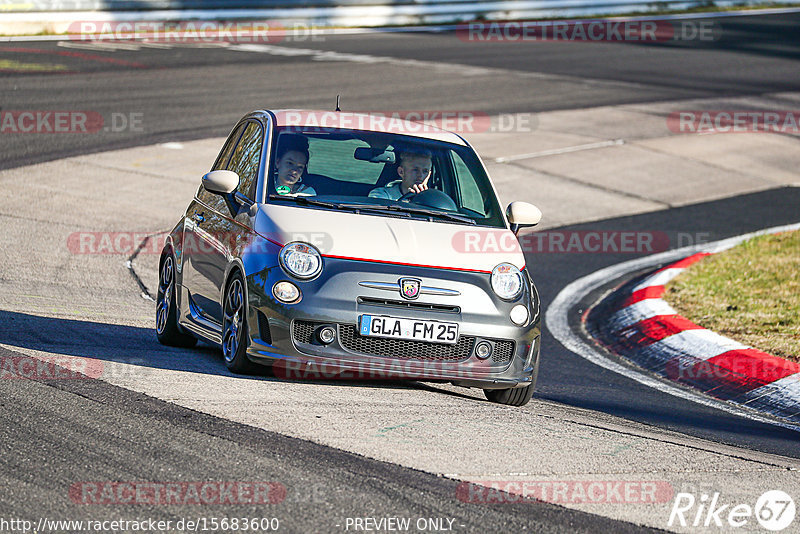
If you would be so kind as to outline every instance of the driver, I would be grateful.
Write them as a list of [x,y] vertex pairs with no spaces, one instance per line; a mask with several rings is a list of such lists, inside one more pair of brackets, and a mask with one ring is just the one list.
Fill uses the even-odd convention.
[[317,193],[312,187],[302,183],[302,178],[305,174],[309,158],[308,139],[301,135],[285,134],[280,139],[280,145],[277,153],[274,184],[276,191],[279,195],[294,196],[313,196]]
[[397,174],[401,178],[388,183],[383,187],[375,188],[369,192],[369,197],[396,200],[409,193],[416,194],[428,189],[428,183],[432,170],[432,154],[429,150],[421,148],[411,148],[402,150],[399,155],[400,163],[397,168]]

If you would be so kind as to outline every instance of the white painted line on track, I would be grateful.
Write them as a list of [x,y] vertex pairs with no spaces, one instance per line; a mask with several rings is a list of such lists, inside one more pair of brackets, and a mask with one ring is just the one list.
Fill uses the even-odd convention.
[[180,150],[184,148],[184,144],[177,142],[168,142],[160,144],[161,148],[176,150]]
[[480,67],[454,63],[408,59],[404,59],[388,56],[378,56],[367,54],[344,53],[326,50],[290,47],[262,44],[238,44],[230,46],[228,50],[263,53],[278,56],[307,56],[316,61],[340,61],[369,64],[383,63],[398,66],[423,68],[428,69],[432,68],[438,71],[453,72],[463,76],[491,75],[503,69]]
[[[572,76],[523,71],[493,67],[480,67],[464,64],[447,62],[397,58],[392,56],[379,56],[367,54],[345,53],[319,49],[301,48],[255,43],[231,44],[223,41],[218,43],[195,43],[189,46],[197,48],[222,46],[227,50],[269,54],[274,56],[297,57],[309,57],[313,61],[336,61],[366,64],[386,64],[394,66],[417,68],[445,73],[449,73],[464,77],[475,76],[512,76],[525,78],[578,83],[609,87],[641,88],[647,85],[641,83],[613,80],[586,78],[580,78]],[[567,152],[586,149],[581,145],[578,149],[559,149]],[[602,141],[599,146],[617,143],[614,141]],[[184,43],[173,43],[172,46],[188,46]],[[63,35],[58,41],[65,42]]]
[[[232,44],[227,50],[247,52],[264,53],[279,56],[309,57],[314,61],[339,61],[366,64],[388,64],[394,66],[419,68],[427,70],[433,69],[438,72],[451,73],[460,76],[511,76],[535,79],[579,83],[610,87],[642,88],[648,85],[640,83],[614,80],[587,78],[579,78],[575,76],[524,71],[494,67],[478,67],[466,64],[436,61],[397,58],[392,56],[379,56],[367,54],[344,53],[327,50],[302,48],[262,44],[257,43],[253,44]],[[608,143],[615,144],[618,140],[604,141],[597,144],[604,146]]]
[[62,41],[57,42],[57,47],[79,49],[84,49],[100,51],[106,51],[113,52],[118,50],[137,51],[141,49],[143,44],[136,42],[129,42],[107,41],[100,40],[96,41]]
[[546,310],[545,323],[549,331],[564,347],[587,360],[597,365],[664,393],[751,420],[800,432],[800,425],[769,418],[734,404],[718,400],[678,386],[617,362],[599,351],[570,328],[569,321],[569,312],[587,294],[608,282],[629,272],[677,260],[695,253],[724,250],[755,236],[800,229],[800,223],[796,223],[762,230],[703,245],[697,245],[680,248],[610,266],[576,280],[566,286],[556,297]]
[[614,139],[605,141],[571,146],[547,150],[524,154],[495,158],[493,162],[500,163],[504,163],[527,159],[531,159],[535,158],[562,154],[605,147],[622,145],[625,143],[624,139]]

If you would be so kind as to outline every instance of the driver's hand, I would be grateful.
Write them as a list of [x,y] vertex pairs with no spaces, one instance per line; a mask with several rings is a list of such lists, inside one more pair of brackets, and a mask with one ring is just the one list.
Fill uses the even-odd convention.
[[418,194],[422,192],[423,191],[428,189],[428,187],[427,183],[422,183],[420,184],[415,184],[411,187],[409,189],[409,193]]

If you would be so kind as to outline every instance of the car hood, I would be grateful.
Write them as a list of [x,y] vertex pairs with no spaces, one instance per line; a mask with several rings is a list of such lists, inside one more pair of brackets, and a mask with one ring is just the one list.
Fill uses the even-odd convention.
[[261,206],[255,222],[255,231],[262,236],[282,246],[295,240],[312,244],[326,257],[475,271],[490,272],[499,263],[508,262],[521,269],[525,266],[525,260],[516,237],[509,229],[477,227],[467,225],[350,213],[273,204]]

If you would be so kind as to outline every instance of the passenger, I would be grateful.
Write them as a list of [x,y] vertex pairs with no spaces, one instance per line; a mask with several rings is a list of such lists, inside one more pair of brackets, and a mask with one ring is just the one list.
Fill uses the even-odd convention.
[[277,154],[275,172],[275,190],[279,195],[294,196],[316,196],[316,192],[312,187],[302,183],[303,176],[306,174],[307,166],[309,160],[308,139],[304,136],[292,134],[284,134],[279,141],[279,146]]
[[369,197],[396,200],[409,193],[416,194],[428,189],[428,181],[432,172],[432,152],[422,148],[409,148],[399,151],[399,164],[397,168],[397,174],[401,178],[388,183],[383,187],[375,188],[369,192]]

